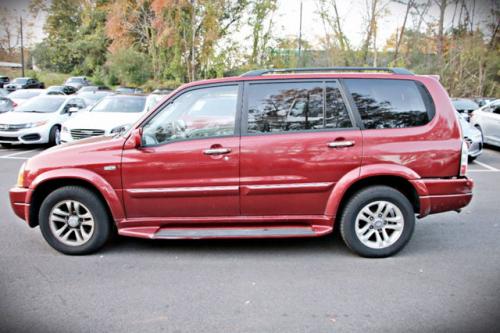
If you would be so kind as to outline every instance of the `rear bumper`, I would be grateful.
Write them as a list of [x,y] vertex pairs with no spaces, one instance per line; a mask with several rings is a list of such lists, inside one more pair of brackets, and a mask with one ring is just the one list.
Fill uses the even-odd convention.
[[14,187],[9,191],[9,195],[12,209],[16,215],[20,218],[24,220],[29,224],[29,211],[30,205],[27,201],[30,189],[26,188]]
[[417,190],[420,202],[420,210],[419,214],[422,218],[427,215],[448,211],[459,210],[469,204],[472,199],[473,180],[466,178],[458,178],[454,179],[423,179],[411,181]]

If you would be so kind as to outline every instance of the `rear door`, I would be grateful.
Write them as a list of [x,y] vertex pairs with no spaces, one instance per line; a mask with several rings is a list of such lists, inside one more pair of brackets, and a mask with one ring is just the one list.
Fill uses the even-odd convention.
[[241,214],[246,216],[305,215],[323,215],[330,192],[335,184],[343,175],[359,166],[362,148],[361,130],[356,127],[337,81],[282,81],[252,82],[246,83],[240,154],[240,198]]

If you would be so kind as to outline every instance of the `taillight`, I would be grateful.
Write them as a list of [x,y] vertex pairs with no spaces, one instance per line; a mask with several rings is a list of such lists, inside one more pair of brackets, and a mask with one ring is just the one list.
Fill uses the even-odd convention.
[[460,169],[459,176],[466,176],[468,165],[468,145],[464,140],[462,143],[461,154]]

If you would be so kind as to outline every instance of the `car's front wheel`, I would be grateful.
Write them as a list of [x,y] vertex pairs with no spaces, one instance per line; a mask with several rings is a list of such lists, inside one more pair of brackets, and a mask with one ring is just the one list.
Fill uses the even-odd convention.
[[385,257],[393,255],[403,249],[410,239],[414,229],[415,221],[415,215],[413,207],[405,195],[391,187],[385,186],[373,186],[368,188],[361,190],[352,196],[346,205],[341,216],[340,227],[342,237],[349,248],[358,254],[365,257]]
[[61,132],[60,127],[56,125],[51,128],[49,135],[49,144],[50,146],[59,145],[61,142]]
[[110,221],[105,206],[99,197],[90,190],[76,186],[67,186],[55,190],[47,196],[40,207],[39,216],[39,223],[42,234],[46,241],[55,249],[65,254],[76,255],[88,254],[96,251],[102,247],[109,238],[111,231]]

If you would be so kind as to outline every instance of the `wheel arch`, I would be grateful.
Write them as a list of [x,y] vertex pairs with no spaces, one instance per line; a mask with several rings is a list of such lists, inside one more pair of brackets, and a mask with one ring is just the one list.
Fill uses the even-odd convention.
[[[109,183],[108,183],[100,176],[89,171],[93,177],[89,179],[88,174],[76,176],[74,171],[69,175],[62,175],[60,170],[53,170],[57,172],[57,175],[41,175],[35,179],[30,187],[31,191],[27,201],[30,203],[29,216],[29,224],[32,228],[38,225],[38,214],[41,204],[47,195],[56,189],[67,186],[79,186],[87,189],[93,192],[101,199],[105,206],[110,219],[114,221],[124,218],[124,211],[120,199]],[[42,176],[44,179],[38,179]]]
[[382,185],[391,187],[399,191],[408,198],[416,214],[420,213],[420,202],[419,193],[410,180],[415,180],[420,178],[416,173],[409,169],[391,166],[391,169],[399,172],[388,172],[384,173],[376,172],[370,172],[379,168],[368,168],[372,170],[363,170],[363,167],[359,172],[359,177],[355,178],[351,177],[346,178],[348,174],[338,182],[332,191],[326,206],[325,215],[333,218],[334,220],[341,215],[344,208],[349,199],[358,191],[369,186]]

